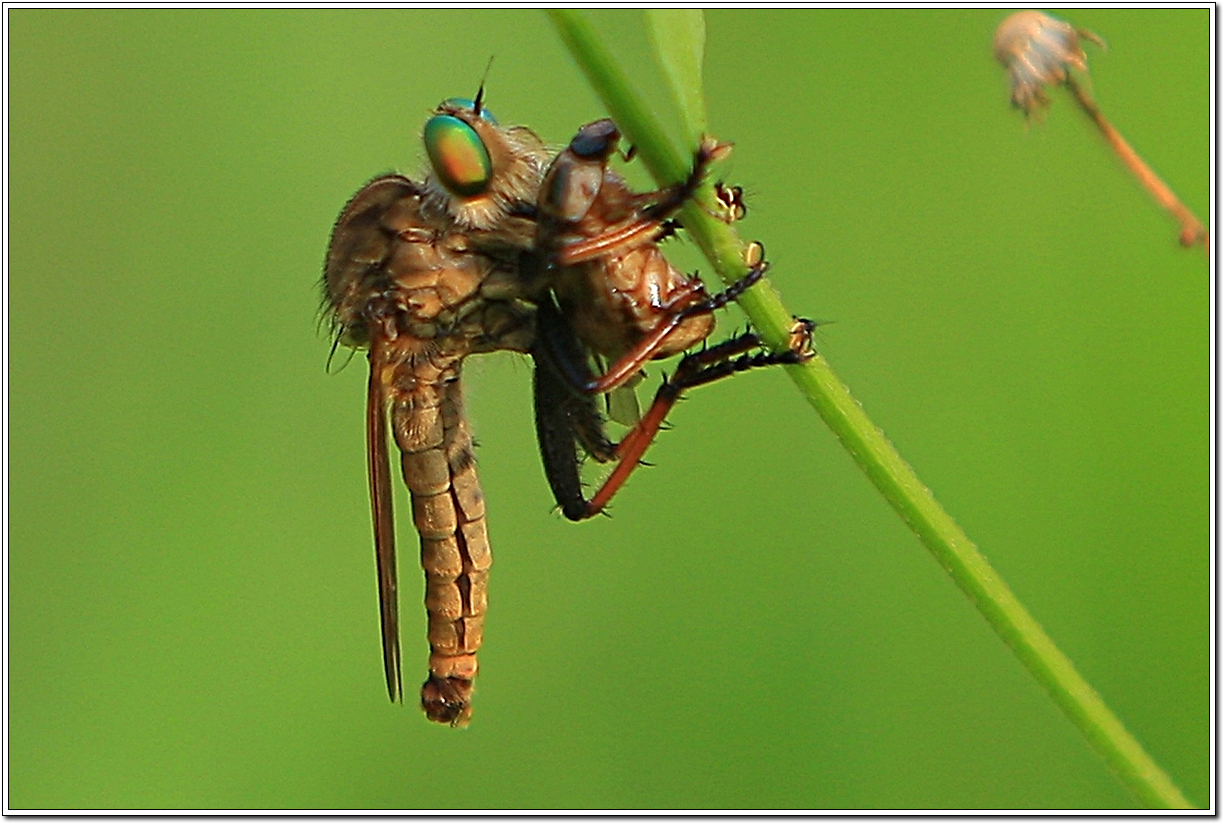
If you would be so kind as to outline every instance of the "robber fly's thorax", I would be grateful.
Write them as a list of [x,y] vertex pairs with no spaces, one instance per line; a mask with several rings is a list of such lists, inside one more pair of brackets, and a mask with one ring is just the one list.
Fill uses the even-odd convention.
[[530,346],[530,311],[508,300],[485,301],[481,284],[496,271],[504,271],[508,265],[494,256],[474,252],[467,235],[426,219],[422,213],[422,192],[410,179],[388,175],[369,184],[350,201],[338,220],[325,271],[325,283],[342,343],[366,346],[372,335],[371,325],[377,325],[377,337],[386,341],[399,340],[395,360],[403,362],[425,353],[443,354],[450,350],[460,353],[498,348],[514,348],[524,351]]

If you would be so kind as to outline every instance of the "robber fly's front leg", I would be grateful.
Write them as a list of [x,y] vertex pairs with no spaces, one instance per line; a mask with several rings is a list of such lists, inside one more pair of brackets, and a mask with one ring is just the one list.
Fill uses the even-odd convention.
[[638,216],[633,220],[611,228],[597,236],[568,243],[556,252],[555,257],[559,264],[572,265],[623,252],[634,247],[654,243],[674,232],[674,226],[669,220],[694,194],[700,185],[710,164],[725,157],[730,151],[730,144],[722,144],[712,139],[705,139],[695,153],[693,167],[687,179],[683,182],[654,191],[635,195]]

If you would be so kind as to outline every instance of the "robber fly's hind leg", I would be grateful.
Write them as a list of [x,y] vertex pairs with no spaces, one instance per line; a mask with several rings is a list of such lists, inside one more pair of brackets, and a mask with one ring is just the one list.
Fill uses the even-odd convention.
[[814,355],[810,337],[815,325],[811,320],[796,318],[792,326],[788,348],[780,352],[761,350],[763,344],[758,335],[748,332],[711,347],[686,355],[678,365],[677,372],[660,387],[649,410],[619,444],[617,450],[617,464],[596,494],[587,503],[585,518],[601,512],[641,461],[642,456],[653,441],[667,414],[684,391],[751,369],[766,366],[803,363]]

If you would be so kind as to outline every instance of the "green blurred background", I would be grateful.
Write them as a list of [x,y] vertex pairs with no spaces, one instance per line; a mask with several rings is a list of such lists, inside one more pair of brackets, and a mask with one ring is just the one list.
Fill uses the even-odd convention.
[[[556,146],[603,112],[541,13],[529,11],[9,10],[9,807],[14,808],[1115,808],[1134,802],[877,494],[779,370],[695,391],[606,518],[574,526],[555,514],[534,447],[527,360],[507,353],[472,359],[466,373],[496,560],[473,726],[463,732],[428,724],[414,705],[390,706],[382,681],[363,447],[364,361],[327,375],[328,340],[316,329],[317,281],[331,224],[347,197],[377,172],[420,169],[419,126],[441,98],[472,94],[492,54],[486,100],[502,122],[527,123]],[[738,147],[720,175],[749,192],[743,235],[766,243],[774,282],[793,311],[827,321],[817,343],[872,415],[1067,654],[1195,803],[1209,801],[1209,269],[1205,255],[1176,246],[1176,226],[1134,183],[1062,91],[1044,123],[1026,127],[989,48],[1003,10],[709,12],[706,79],[712,129]],[[1062,14],[1108,40],[1108,52],[1088,47],[1097,96],[1106,114],[1204,220],[1210,207],[1209,10],[1092,10]],[[409,695],[425,672],[424,614],[405,494],[399,491],[404,656]],[[592,13],[651,100],[671,117],[638,11]],[[668,246],[687,267],[704,267],[684,241]]]

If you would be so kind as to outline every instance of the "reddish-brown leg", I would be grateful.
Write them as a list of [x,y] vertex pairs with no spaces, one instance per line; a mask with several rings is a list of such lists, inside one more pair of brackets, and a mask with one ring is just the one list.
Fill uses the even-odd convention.
[[634,347],[609,366],[604,375],[576,386],[578,390],[590,394],[605,393],[621,386],[639,372],[647,362],[657,354],[668,336],[685,320],[691,317],[711,313],[733,301],[762,278],[768,265],[762,262],[721,293],[699,299],[698,295],[704,295],[704,288],[699,280],[691,280],[691,288],[675,300],[667,309],[667,313],[651,332],[640,340]]
[[642,218],[629,223],[622,224],[592,238],[567,243],[555,253],[556,262],[565,265],[573,265],[624,251],[658,241],[664,231],[662,221],[646,218]]
[[811,356],[810,342],[811,322],[797,320],[796,327],[804,332],[797,335],[794,347],[780,353],[766,352],[748,353],[762,345],[758,335],[748,333],[687,356],[680,363],[675,374],[660,387],[650,408],[617,447],[617,464],[594,496],[589,500],[584,517],[591,517],[601,512],[640,463],[642,456],[653,441],[667,414],[683,391],[753,368],[779,364],[797,364]]
[[707,142],[697,150],[691,174],[684,182],[652,192],[637,195],[635,200],[641,207],[640,218],[613,227],[595,237],[568,243],[556,252],[556,262],[566,265],[571,265],[622,252],[660,240],[669,230],[663,223],[673,215],[691,198],[701,182],[710,163],[723,155],[729,146]]

